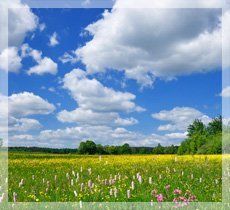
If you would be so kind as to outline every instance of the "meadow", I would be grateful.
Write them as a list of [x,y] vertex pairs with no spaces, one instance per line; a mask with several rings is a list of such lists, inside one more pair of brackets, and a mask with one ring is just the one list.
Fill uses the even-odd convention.
[[220,202],[222,189],[222,163],[221,155],[186,155],[182,156],[172,155],[101,155],[92,155],[92,156],[72,154],[66,155],[18,152],[9,152],[9,201],[15,201],[46,202],[50,201],[57,202],[77,201],[88,202],[101,202],[105,201],[116,202],[121,202],[125,201],[132,202],[174,202],[178,205],[187,205],[187,203],[195,201],[204,202]]

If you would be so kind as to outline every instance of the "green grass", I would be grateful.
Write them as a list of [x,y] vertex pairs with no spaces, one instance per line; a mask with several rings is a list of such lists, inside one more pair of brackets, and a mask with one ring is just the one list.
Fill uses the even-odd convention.
[[[174,198],[184,197],[188,198],[193,195],[197,198],[193,201],[214,202],[221,201],[222,181],[221,155],[197,155],[193,156],[189,155],[185,156],[165,155],[132,155],[102,156],[101,160],[96,156],[64,155],[31,153],[23,153],[9,152],[9,200],[13,202],[13,192],[17,194],[16,201],[35,201],[39,202],[50,201],[61,201],[65,202],[68,201],[99,202],[103,201],[120,202],[124,201],[137,202],[144,202],[157,201],[155,195],[152,195],[153,190],[157,191],[156,195],[162,194],[165,201],[172,202]],[[183,191],[180,195],[176,195],[172,192],[176,189]],[[137,178],[137,172],[141,175],[142,182],[140,183]],[[134,181],[134,189],[131,189],[131,182]],[[130,198],[127,197],[127,190],[130,190]],[[169,190],[164,189],[166,185],[170,185]],[[115,189],[117,189],[117,197],[114,196]],[[149,177],[152,177],[152,183],[149,183]],[[23,178],[23,183],[19,188],[19,184]],[[90,188],[88,185],[89,182],[93,183]],[[77,180],[77,173],[80,175]],[[83,182],[84,187],[80,188]],[[77,196],[73,192],[76,190]],[[91,173],[89,172],[91,167]]]

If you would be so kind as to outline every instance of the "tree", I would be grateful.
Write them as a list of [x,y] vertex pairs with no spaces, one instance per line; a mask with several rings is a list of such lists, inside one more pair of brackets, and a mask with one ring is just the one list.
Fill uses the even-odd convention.
[[201,120],[197,120],[197,118],[193,123],[189,125],[187,130],[188,134],[187,133],[188,137],[192,137],[193,135],[197,133],[201,134],[205,132],[205,126]]
[[78,150],[80,154],[96,154],[97,150],[97,146],[96,145],[93,141],[89,140],[85,141],[87,142],[81,142],[79,146],[79,149]]
[[188,138],[183,141],[180,146],[178,150],[178,154],[180,155],[185,154],[220,154],[222,151],[222,121],[222,117],[220,116],[215,118],[209,123],[207,127],[199,120],[195,120],[192,124],[188,126]]
[[126,143],[120,147],[119,150],[121,154],[131,154],[132,151],[129,145],[129,144]]
[[219,116],[215,118],[208,124],[207,129],[208,135],[214,135],[218,133],[221,133],[222,131],[222,116]]
[[108,145],[104,147],[106,153],[111,154],[118,154],[119,153],[118,148],[119,147],[114,146],[110,146]]
[[100,154],[105,154],[106,153],[103,146],[101,144],[97,144],[96,146],[96,150],[97,152],[95,153]]
[[164,154],[176,154],[178,149],[178,147],[173,145],[165,147],[164,148]]
[[161,145],[160,142],[157,147],[153,148],[152,153],[155,154],[164,154],[164,149]]
[[139,150],[139,154],[148,154],[148,151],[144,148],[142,148]]

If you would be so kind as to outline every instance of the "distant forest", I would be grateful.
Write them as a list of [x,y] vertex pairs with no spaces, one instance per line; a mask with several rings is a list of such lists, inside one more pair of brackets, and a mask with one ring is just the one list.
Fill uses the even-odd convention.
[[170,145],[172,146],[163,146],[159,144],[155,147],[132,147],[128,144],[124,144],[120,146],[112,146],[108,145],[104,146],[97,144],[93,141],[89,140],[80,143],[79,147],[76,149],[67,149],[69,148],[61,149],[46,148],[30,147],[9,147],[7,151],[16,151],[39,152],[51,153],[66,154],[86,154],[90,155],[99,154],[109,155],[111,154],[115,155],[122,154],[176,154],[180,155],[189,154],[222,154],[222,117],[220,116],[215,118],[206,126],[201,120],[195,120],[192,124],[188,126],[187,133],[187,138],[182,142],[180,146]]

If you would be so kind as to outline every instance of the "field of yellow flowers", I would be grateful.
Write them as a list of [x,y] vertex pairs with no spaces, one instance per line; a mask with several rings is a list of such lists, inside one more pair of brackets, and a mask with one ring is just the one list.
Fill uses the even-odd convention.
[[9,152],[9,201],[28,201],[43,202],[47,201],[60,202],[74,201],[83,202],[101,202],[105,201],[116,202],[130,201],[131,202],[166,202],[174,202],[179,205],[187,205],[187,203],[195,201],[203,201],[208,202],[221,201],[222,181],[221,155],[196,155],[192,156],[160,155],[129,155],[107,156],[84,156],[71,154],[67,155],[42,154],[34,153],[23,153]]

